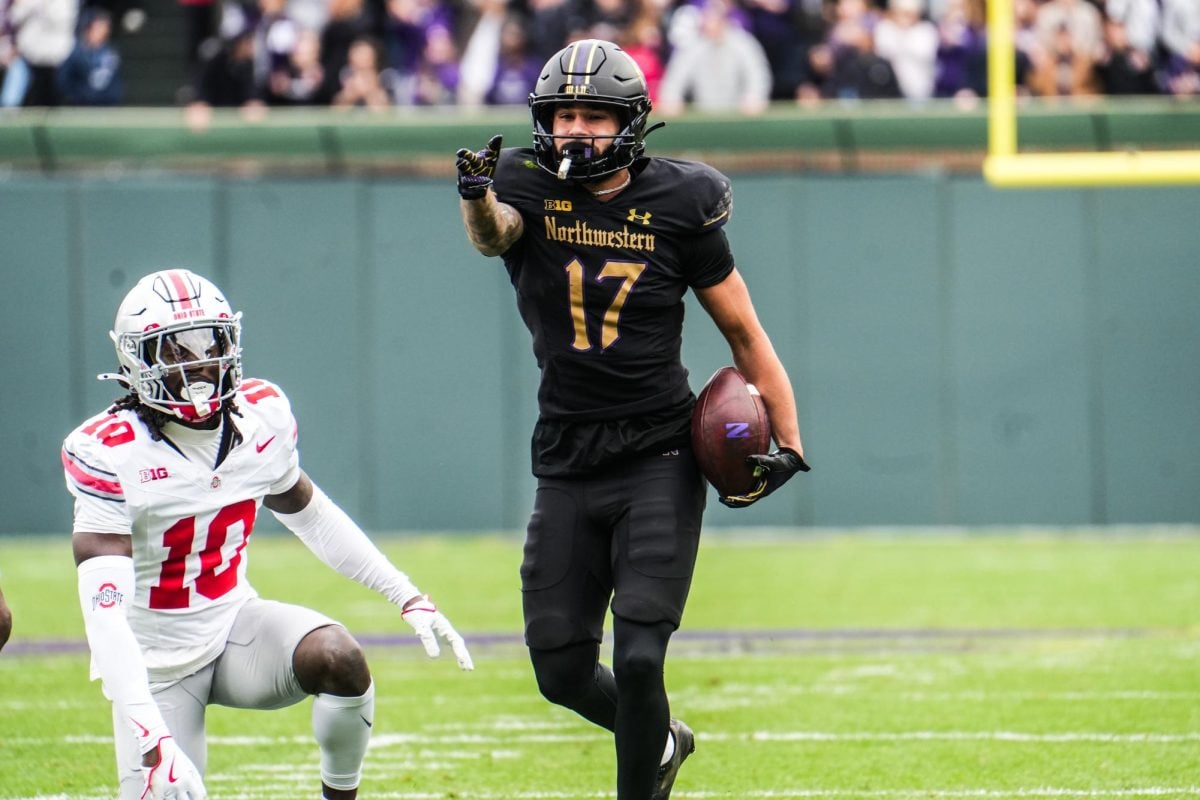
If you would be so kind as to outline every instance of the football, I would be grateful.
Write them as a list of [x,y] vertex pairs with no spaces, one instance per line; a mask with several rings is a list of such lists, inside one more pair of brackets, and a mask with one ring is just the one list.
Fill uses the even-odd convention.
[[768,453],[771,439],[771,429],[765,405],[756,387],[748,383],[736,368],[728,366],[716,371],[706,383],[699,394],[692,418],[691,433],[694,454],[705,477],[723,497],[744,494],[752,489],[755,483],[753,468],[745,461],[749,455]]

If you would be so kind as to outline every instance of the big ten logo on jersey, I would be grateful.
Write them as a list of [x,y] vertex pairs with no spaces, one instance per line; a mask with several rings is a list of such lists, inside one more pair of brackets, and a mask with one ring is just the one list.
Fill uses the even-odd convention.
[[139,470],[139,479],[140,483],[145,483],[156,480],[164,479],[170,476],[166,467],[156,467]]
[[550,211],[571,212],[573,209],[573,205],[570,200],[544,199],[545,210]]

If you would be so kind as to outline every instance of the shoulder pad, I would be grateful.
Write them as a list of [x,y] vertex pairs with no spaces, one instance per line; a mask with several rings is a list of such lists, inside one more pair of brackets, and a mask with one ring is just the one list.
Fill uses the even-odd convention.
[[86,421],[69,434],[64,441],[60,456],[68,487],[73,492],[80,492],[105,499],[124,502],[124,494],[117,472],[118,466],[134,456],[137,438],[149,435],[141,422],[132,412],[122,411],[115,413],[101,413]]
[[243,381],[237,392],[238,403],[267,407],[283,406],[290,409],[290,402],[280,386],[263,379],[249,378]]
[[733,206],[731,187],[727,179],[721,176],[723,180],[720,184],[713,187],[714,191],[709,203],[701,207],[702,227],[719,227],[725,224],[731,218]]
[[255,417],[263,424],[272,429],[294,433],[296,425],[289,400],[281,387],[269,381],[255,378],[244,379],[237,393],[238,407],[241,413]]
[[695,209],[699,217],[701,227],[719,227],[729,221],[733,205],[731,183],[725,175],[708,165],[692,161],[689,165],[689,182],[693,189],[692,196],[695,202]]
[[533,148],[506,148],[501,151],[497,164],[497,174],[504,173],[531,171],[536,172],[540,170],[536,162]]
[[[719,171],[701,162],[661,157],[652,160],[656,165],[652,179],[669,188],[671,201],[681,225],[685,228],[699,232],[720,227],[728,222],[732,213],[732,193],[730,180]],[[686,187],[686,191],[678,191],[679,187]]]
[[529,193],[531,184],[543,173],[536,162],[532,148],[507,148],[501,151],[494,178],[494,187],[498,197],[503,201],[511,200],[514,194]]
[[127,445],[148,434],[141,420],[132,411],[124,410],[113,413],[103,412],[92,417],[81,424],[67,436],[64,445],[83,451],[95,451],[115,450]]

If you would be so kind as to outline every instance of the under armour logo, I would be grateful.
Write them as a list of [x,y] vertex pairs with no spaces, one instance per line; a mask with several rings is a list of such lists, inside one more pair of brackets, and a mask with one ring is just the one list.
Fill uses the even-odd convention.
[[644,225],[648,225],[652,214],[650,211],[643,214],[639,214],[636,208],[628,210],[627,222],[639,222]]

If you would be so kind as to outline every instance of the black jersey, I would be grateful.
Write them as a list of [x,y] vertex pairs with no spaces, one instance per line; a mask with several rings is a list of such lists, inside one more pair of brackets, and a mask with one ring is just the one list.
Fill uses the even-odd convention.
[[531,149],[503,150],[493,182],[499,200],[516,208],[524,218],[525,234],[503,256],[523,320],[531,333],[541,379],[538,396],[542,431],[535,433],[535,473],[570,474],[591,469],[624,454],[678,439],[694,400],[680,356],[684,310],[683,297],[688,288],[713,286],[729,275],[735,264],[722,227],[729,218],[732,206],[729,179],[702,163],[656,157],[639,159],[632,167],[633,181],[613,201],[601,202],[574,182],[561,181],[536,166]]

